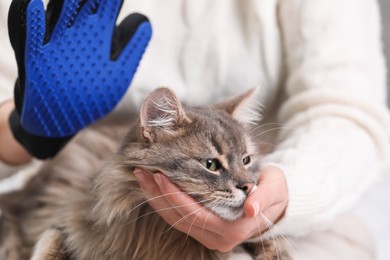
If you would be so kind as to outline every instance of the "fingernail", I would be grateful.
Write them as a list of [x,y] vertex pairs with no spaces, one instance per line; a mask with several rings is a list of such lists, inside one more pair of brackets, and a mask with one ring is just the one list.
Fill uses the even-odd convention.
[[133,172],[133,173],[138,180],[138,181],[143,182],[144,182],[145,178],[144,173],[143,171],[139,169],[135,169]]
[[153,175],[155,182],[156,180],[156,182],[158,186],[162,186],[162,178],[161,174],[155,174]]
[[257,216],[260,210],[260,207],[258,203],[254,202],[252,202],[252,207],[254,211],[254,217]]
[[257,190],[258,186],[256,185],[254,185],[254,186],[251,191],[250,190],[249,196]]

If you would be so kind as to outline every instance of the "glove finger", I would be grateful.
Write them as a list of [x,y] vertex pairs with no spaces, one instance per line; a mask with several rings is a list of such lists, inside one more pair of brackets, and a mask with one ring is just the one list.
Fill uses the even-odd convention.
[[14,50],[18,68],[18,73],[19,77],[15,85],[15,98],[16,108],[20,114],[21,110],[24,101],[24,91],[26,72],[25,61],[31,61],[31,57],[25,57],[25,52],[28,55],[38,55],[43,42],[43,37],[45,29],[45,17],[43,4],[40,0],[26,1],[14,0],[10,7],[8,19],[8,27],[11,44]]
[[147,21],[142,22],[124,48],[117,61],[123,69],[125,69],[127,74],[134,74],[149,42],[152,34],[152,29],[150,23]]
[[[25,47],[26,51],[26,55],[31,56],[38,55],[40,50],[44,43],[44,38],[46,27],[46,21],[45,12],[43,4],[41,0],[31,0],[27,7],[26,18],[26,45]],[[26,61],[30,60],[28,57]]]
[[145,23],[149,23],[149,26],[143,26],[141,30],[137,33],[138,37],[141,32],[144,32],[146,38],[150,38],[151,33],[151,29],[150,27],[149,21],[147,17],[141,14],[137,13],[132,14],[127,16],[120,24],[120,25],[115,28],[114,33],[112,38],[111,51],[111,59],[114,60],[118,59],[124,48],[129,44],[130,40],[140,28],[141,24]]
[[115,24],[116,21],[123,2],[123,0],[102,0],[99,2],[101,2],[98,8],[98,10],[100,17],[110,25],[111,24]]
[[28,38],[30,44],[28,45],[39,48],[43,42],[43,35],[45,31],[45,14],[43,4],[41,0],[24,1],[20,0],[14,0],[11,4],[8,17],[8,28],[10,41],[15,53],[19,69],[20,74],[24,77],[24,69],[20,71],[24,66],[24,57],[27,38]]
[[50,0],[48,4],[46,13],[47,23],[45,37],[45,42],[48,42],[57,23],[61,13],[61,11],[63,4],[63,0]]
[[87,17],[88,17],[88,15],[96,14],[101,1],[102,0],[88,0],[90,1],[86,1],[79,13],[77,18],[78,20],[80,16],[80,19]]
[[48,31],[52,31],[51,36],[54,39],[58,39],[62,37],[66,29],[72,26],[81,7],[87,0],[51,0],[49,4],[47,9],[48,23]]
[[20,52],[24,52],[25,36],[26,15],[26,11],[29,1],[13,0],[10,6],[8,16],[8,31],[11,44],[15,51]]

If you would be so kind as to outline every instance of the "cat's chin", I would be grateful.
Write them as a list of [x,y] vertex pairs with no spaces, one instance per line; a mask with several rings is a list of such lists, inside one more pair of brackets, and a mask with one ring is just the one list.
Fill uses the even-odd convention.
[[213,207],[212,210],[213,212],[223,219],[230,221],[234,221],[238,219],[244,215],[244,212],[243,207],[229,207],[223,206],[225,207]]

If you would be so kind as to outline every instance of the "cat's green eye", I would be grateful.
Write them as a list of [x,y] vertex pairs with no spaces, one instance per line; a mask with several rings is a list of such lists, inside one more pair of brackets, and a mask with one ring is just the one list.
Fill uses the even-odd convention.
[[201,159],[200,162],[204,167],[211,171],[217,171],[221,169],[222,167],[221,163],[216,159]]
[[250,156],[245,156],[247,157],[243,158],[243,164],[246,165],[250,163],[251,161],[251,160]]

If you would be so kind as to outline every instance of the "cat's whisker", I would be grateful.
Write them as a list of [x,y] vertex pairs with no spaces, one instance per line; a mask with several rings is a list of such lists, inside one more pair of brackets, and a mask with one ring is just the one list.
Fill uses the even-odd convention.
[[[285,129],[288,130],[293,130],[293,128],[276,123],[268,123],[270,124],[260,125],[248,131],[248,134],[252,136],[253,137],[258,137],[265,133],[269,132],[270,131]],[[276,126],[271,128],[269,127],[273,125],[275,125]]]
[[275,224],[271,222],[271,221],[267,216],[262,213],[263,218],[266,218],[269,223],[272,223],[272,227],[276,233],[277,237],[279,237],[285,240],[285,241],[292,250],[293,248],[293,247],[290,242],[290,241],[286,235],[281,232],[280,231],[278,227],[279,226]]
[[202,209],[197,213],[196,214],[196,215],[191,224],[186,235],[185,243],[186,242],[187,242],[189,236],[190,230],[191,232],[192,226],[193,226],[196,219],[201,212],[206,209],[206,207],[202,207]]
[[269,142],[264,142],[263,140],[261,141],[260,141],[256,143],[259,147],[267,145],[274,147],[274,148],[278,146],[277,145]]
[[175,192],[159,195],[161,196],[156,196],[148,199],[140,203],[131,209],[128,213],[129,216],[134,210],[135,210],[145,204],[157,199],[159,199],[163,197],[174,196],[172,195],[182,194],[184,193],[188,195],[195,195],[193,194],[200,195],[204,195],[210,193],[208,192],[191,192],[177,191],[179,192]]
[[212,202],[208,203],[203,203],[208,201],[203,201],[199,202],[204,204],[203,205],[202,207],[187,214],[177,221],[169,228],[165,231],[164,232],[164,233],[169,231],[170,230],[176,225],[180,223],[190,216],[200,211],[211,207],[209,206],[214,204],[218,205],[216,201],[212,201],[212,199],[209,199],[207,200]]
[[258,126],[251,128],[253,129],[250,129],[248,133],[251,134],[253,132],[258,130],[259,129],[271,126],[280,126],[278,127],[284,126],[280,123],[265,123],[267,124],[263,124],[257,125]]
[[185,219],[194,214],[200,211],[205,209],[207,207],[203,206],[202,207],[187,214],[181,218],[172,225],[165,231],[161,234],[163,234],[169,231],[177,225],[184,221],[185,221]]
[[258,221],[256,221],[257,228],[259,232],[260,241],[262,248],[262,249],[265,254],[265,246],[263,240],[261,239],[262,237],[262,233],[261,228]]
[[258,125],[256,126],[251,128],[248,132],[248,134],[251,134],[256,131],[262,127],[264,126],[262,125]]
[[212,211],[208,211],[207,216],[205,219],[204,223],[202,227],[202,231],[201,236],[203,237],[204,232],[206,224],[208,219],[212,213]]
[[[213,205],[218,205],[217,201],[212,201],[209,203],[205,204],[203,208],[197,214],[193,221],[187,234],[187,238],[188,236],[190,231],[193,224],[196,219],[196,218],[201,211],[204,210],[210,209]],[[203,224],[202,229],[202,234],[200,235],[204,236],[203,235],[208,218],[209,218],[213,211],[209,210],[207,212],[207,215]]]
[[254,137],[255,138],[256,138],[260,137],[269,132],[275,131],[278,130],[282,130],[286,129],[289,130],[292,128],[281,126],[283,127],[277,127],[268,129],[256,134]]
[[278,258],[279,260],[279,255],[282,254],[282,250],[280,246],[277,245],[277,239],[281,239],[286,244],[282,247],[287,247],[291,250],[294,250],[294,248],[290,242],[288,238],[288,237],[278,230],[278,226],[271,221],[265,214],[261,212],[261,215],[264,221],[269,229],[273,228],[276,235],[273,240],[276,250],[277,255],[278,253]]
[[[265,224],[267,225],[268,229],[271,229],[274,225],[275,224],[271,221],[269,219],[263,212],[260,212],[261,216],[263,219]],[[278,245],[276,241],[276,239],[271,240],[273,241],[276,251],[277,257],[278,260],[280,257],[280,251]]]
[[200,203],[206,202],[209,200],[203,200],[198,202],[194,202],[187,204],[178,206],[174,206],[166,208],[163,208],[158,210],[154,210],[145,214],[142,215],[128,222],[123,225],[124,226],[128,225],[134,222],[139,220],[140,219],[149,215],[151,215],[155,213],[166,211],[179,208],[195,205],[199,204]]

